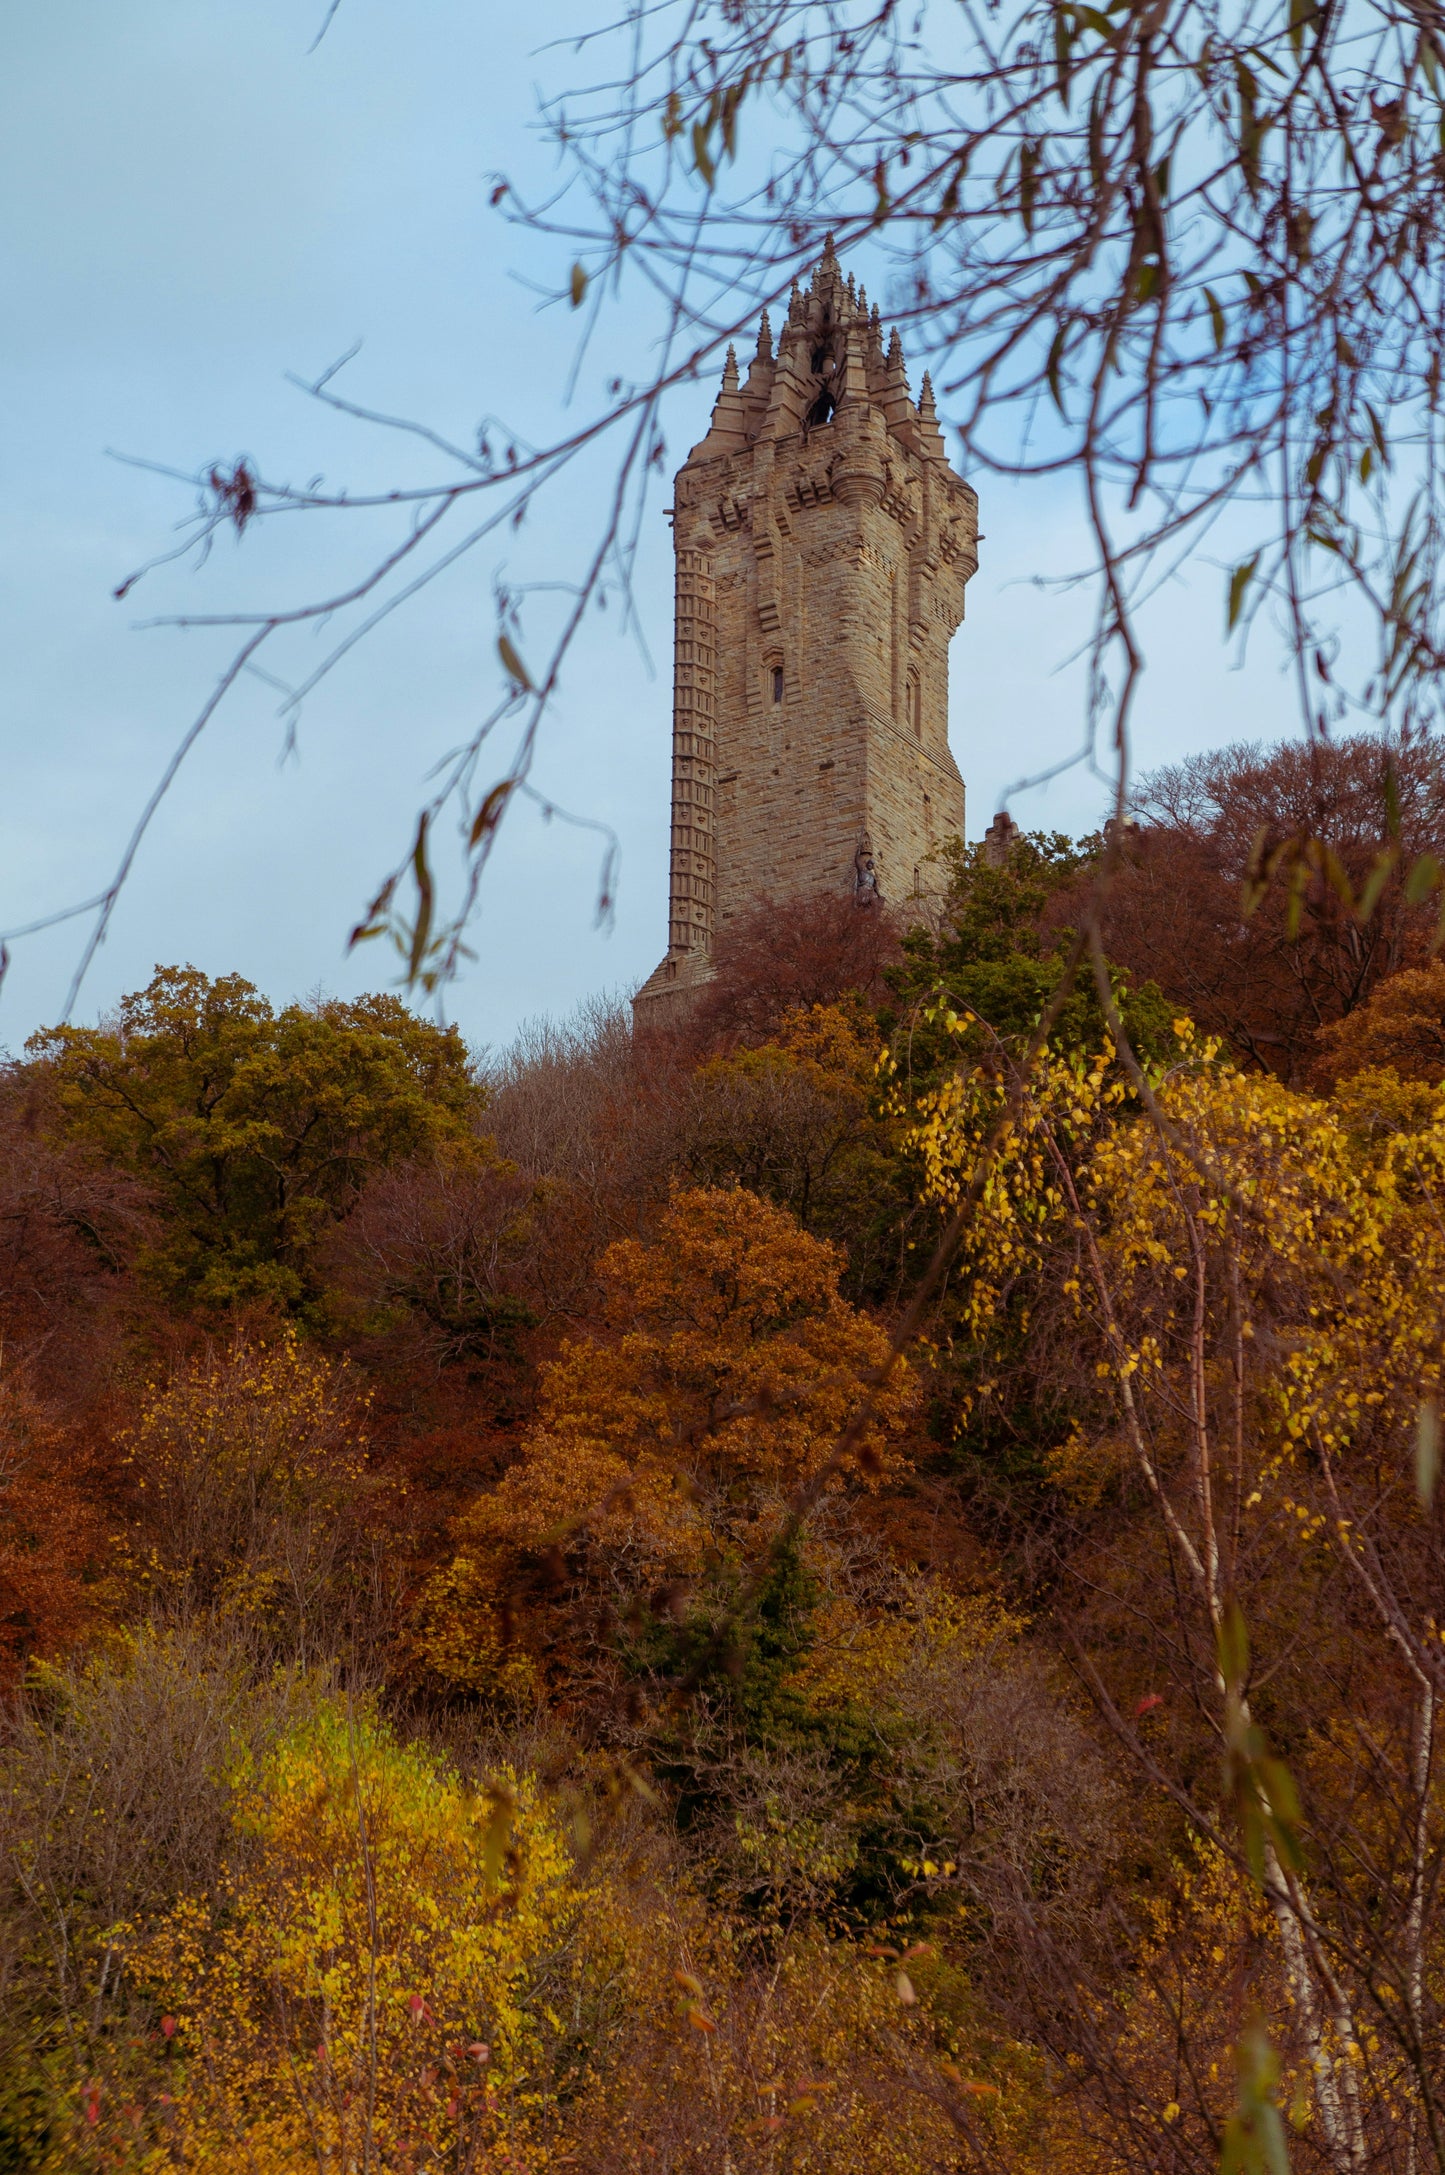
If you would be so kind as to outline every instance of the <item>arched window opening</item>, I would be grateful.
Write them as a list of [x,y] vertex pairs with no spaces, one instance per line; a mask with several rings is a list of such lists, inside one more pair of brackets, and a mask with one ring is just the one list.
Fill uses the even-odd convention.
[[780,665],[774,665],[771,670],[772,701],[775,705],[784,702],[784,668]]
[[813,374],[821,380],[821,386],[805,417],[804,431],[827,423],[833,415],[837,405],[834,387],[837,373],[837,363],[832,351],[830,335],[812,352],[811,365]]

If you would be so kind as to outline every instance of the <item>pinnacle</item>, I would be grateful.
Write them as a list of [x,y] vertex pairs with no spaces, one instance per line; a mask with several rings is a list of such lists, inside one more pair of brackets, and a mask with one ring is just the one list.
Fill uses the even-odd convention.
[[870,383],[876,386],[886,374],[886,367],[881,332],[881,319],[876,305],[865,319],[861,319]]
[[[841,298],[843,291],[843,278],[835,251],[833,234],[829,233],[826,239],[823,253],[814,269],[810,286],[810,292]],[[850,289],[853,282],[850,274]]]

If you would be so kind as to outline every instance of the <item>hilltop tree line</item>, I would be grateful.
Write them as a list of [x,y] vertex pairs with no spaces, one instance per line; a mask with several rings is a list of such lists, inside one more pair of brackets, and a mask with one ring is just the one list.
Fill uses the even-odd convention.
[[[955,841],[914,916],[772,901],[720,940],[716,977],[691,1015],[645,1040],[607,1003],[481,1057],[389,995],[275,1008],[244,980],[169,966],[98,1025],[42,1032],[0,1081],[0,2169],[779,2171],[1373,2169],[1445,2167],[1438,2049],[1445,1983],[1438,1699],[1445,1682],[1438,1431],[1445,1328],[1445,980],[1425,862],[1445,862],[1445,765],[1429,739],[1393,752],[1366,738],[1302,750],[1233,749],[1146,780],[1099,909],[1104,971],[1077,971],[1077,936],[1104,842],[1019,833],[1000,857]],[[894,1330],[924,1300],[921,1333],[893,1360]]]

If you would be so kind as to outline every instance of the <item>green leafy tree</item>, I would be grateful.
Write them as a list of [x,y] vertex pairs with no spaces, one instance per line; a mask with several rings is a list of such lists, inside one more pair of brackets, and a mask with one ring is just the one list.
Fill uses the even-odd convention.
[[31,1038],[30,1055],[49,1074],[55,1127],[108,1162],[149,1180],[167,1209],[163,1234],[148,1254],[148,1266],[168,1295],[191,1303],[222,1307],[259,1299],[294,1312],[321,1296],[313,1252],[322,1233],[345,1215],[374,1171],[440,1146],[470,1144],[484,1100],[458,1033],[423,1022],[389,994],[288,1006],[278,1012],[241,976],[210,979],[190,966],[159,969],[147,989],[124,998],[114,1017],[95,1028],[56,1027]]
[[[904,940],[905,962],[889,974],[906,1026],[906,1061],[914,1079],[930,1076],[942,1064],[957,1064],[961,1051],[956,1035],[942,1039],[924,1015],[931,1001],[940,995],[979,1024],[963,1038],[969,1054],[982,1054],[997,1038],[1022,1046],[1031,1034],[1065,974],[1072,935],[1058,910],[1098,861],[1099,840],[1074,841],[1063,834],[1017,833],[997,858],[986,847],[956,840],[942,852],[949,882],[938,928],[915,927]],[[1158,1058],[1173,1051],[1172,1009],[1152,982],[1137,988],[1118,970],[1110,971],[1114,999],[1139,1055]],[[1107,1023],[1088,969],[1075,975],[1050,1037],[1057,1046],[1097,1050],[1107,1037]]]

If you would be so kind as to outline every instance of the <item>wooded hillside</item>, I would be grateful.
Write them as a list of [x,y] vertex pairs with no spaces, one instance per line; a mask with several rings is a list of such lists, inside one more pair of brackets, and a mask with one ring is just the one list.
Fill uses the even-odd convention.
[[275,1008],[244,980],[170,966],[102,1023],[40,1034],[0,1079],[0,2169],[681,2171],[1410,2170],[1445,2164],[1439,2047],[1445,1980],[1438,1697],[1445,1688],[1445,1571],[1437,1464],[1445,1311],[1445,987],[1432,904],[1402,873],[1445,850],[1441,759],[1421,741],[1382,790],[1374,741],[1296,753],[1238,749],[1150,780],[1102,908],[1106,969],[1077,971],[1073,936],[1101,842],[1020,834],[1001,859],[955,844],[926,918],[769,901],[720,948],[717,978],[682,1028],[643,1039],[605,1002],[481,1058],[389,996]]

